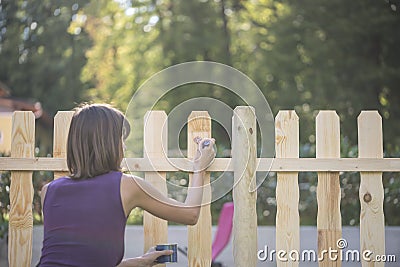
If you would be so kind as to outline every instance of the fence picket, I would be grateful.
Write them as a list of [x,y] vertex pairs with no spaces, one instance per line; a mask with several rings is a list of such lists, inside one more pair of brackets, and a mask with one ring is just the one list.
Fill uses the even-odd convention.
[[[145,114],[144,121],[144,157],[149,159],[151,161],[156,161],[161,158],[165,158],[164,150],[166,154],[167,148],[167,114],[163,111],[149,111]],[[168,227],[167,221],[154,216],[144,210],[143,220],[144,234],[144,252],[146,252],[149,248],[158,244],[163,244],[167,243]],[[160,172],[154,171],[145,173],[145,180],[152,184],[156,188],[165,195],[167,195],[166,176],[166,172]],[[156,266],[165,266],[165,264],[160,264]]]
[[[316,159],[308,158],[299,159],[299,130],[298,117],[294,111],[280,111],[276,118],[276,145],[277,159],[257,158],[256,129],[255,111],[252,107],[242,106],[234,109],[233,120],[232,158],[218,158],[206,173],[203,202],[198,223],[188,228],[188,266],[211,266],[211,219],[210,204],[211,200],[210,171],[234,171],[233,199],[235,204],[233,228],[233,254],[235,266],[257,266],[257,225],[255,179],[257,171],[267,171],[270,163],[273,171],[278,171],[276,194],[277,202],[276,229],[276,250],[299,251],[300,244],[298,203],[299,199],[298,171],[318,171],[317,201],[318,205],[317,225],[318,233],[318,257],[323,250],[338,249],[337,242],[341,237],[340,190],[339,171],[361,171],[361,180],[359,194],[361,204],[360,225],[360,243],[361,251],[370,250],[375,255],[385,255],[385,232],[383,206],[384,194],[381,172],[388,171],[400,172],[400,158],[383,158],[382,119],[377,111],[362,111],[358,119],[359,158],[340,158],[340,133],[339,118],[335,111],[321,111],[316,118]],[[35,119],[32,112],[16,111],[13,116],[11,158],[0,158],[0,170],[11,170],[9,229],[9,247],[8,258],[10,267],[23,267],[31,265],[32,251],[32,230],[33,226],[32,205],[33,198],[32,171],[42,170],[55,171],[55,178],[66,174],[66,146],[68,131],[73,112],[59,111],[55,117],[54,128],[53,158],[34,158]],[[185,159],[179,158],[167,158],[167,129],[166,125],[167,115],[162,111],[147,112],[144,132],[145,152],[143,158],[127,158],[125,164],[132,171],[145,171],[145,179],[165,194],[167,190],[165,179],[167,171],[178,171],[177,164],[185,171],[191,170],[192,164]],[[192,139],[197,136],[211,137],[211,119],[208,113],[203,110],[190,113],[188,125],[188,158],[194,158],[197,146]],[[167,242],[167,222],[145,213],[144,217],[145,249],[156,244]],[[319,266],[341,266],[341,260],[331,261],[325,252],[324,260],[319,262]],[[384,262],[367,262],[362,258],[362,266],[383,267]],[[278,260],[277,266],[299,266],[298,262],[282,262]]]
[[[341,223],[340,202],[341,196],[339,176],[339,172],[318,172],[317,200],[318,208],[317,220],[318,240],[318,256],[321,256],[324,250],[329,251],[329,249],[334,250],[338,249],[337,243],[341,236],[342,228]],[[316,118],[316,158],[340,158],[340,127],[339,118],[335,111],[320,111]],[[341,262],[339,259],[333,260],[325,253],[323,259],[319,263],[319,267],[341,267]]]
[[[211,259],[212,255],[211,246],[211,212],[210,208],[211,200],[210,173],[206,172],[204,179],[203,203],[207,203],[201,207],[200,214],[197,224],[193,226],[188,226],[188,261],[189,267],[207,267],[211,266]],[[211,137],[211,119],[207,111],[193,111],[188,118],[188,135],[187,139],[188,145],[188,158],[192,160],[195,155],[197,150],[197,144],[193,141],[196,136],[207,138]],[[192,174],[189,175],[189,180],[192,180]]]
[[[370,250],[375,255],[384,255],[385,251],[385,240],[384,217],[383,208],[384,196],[384,192],[381,172],[360,172],[361,178],[359,192],[361,206],[360,219],[360,245],[361,251]],[[381,117],[377,111],[362,111],[358,118],[358,132],[359,154],[359,158],[383,158],[382,120]],[[371,261],[369,262],[362,258],[362,266],[376,267],[380,267],[384,266],[384,262],[377,262]]]
[[[68,134],[72,118],[74,111],[58,111],[54,118],[54,126],[53,149],[53,158],[62,158],[66,159],[67,155],[67,142]],[[56,179],[63,176],[68,175],[68,172],[54,172],[54,179]]]
[[[10,199],[9,228],[9,235],[8,258],[10,267],[27,267],[31,265],[32,251],[32,237],[33,223],[32,206],[34,191],[33,192],[32,171],[11,171]],[[18,111],[13,113],[12,124],[12,133],[11,156],[13,157],[34,158],[35,129],[35,119],[33,113],[29,111]]]
[[[276,251],[282,250],[287,252],[294,251],[300,252],[300,237],[299,214],[298,206],[299,198],[298,173],[294,172],[277,172],[276,200],[277,202],[276,227]],[[276,158],[299,158],[299,119],[295,111],[279,111],[275,120]],[[281,261],[277,258],[277,267],[299,266],[299,261],[293,261],[289,259],[288,261]]]
[[256,121],[254,108],[245,106],[239,106],[234,109],[232,128],[232,157],[234,169],[234,178],[233,199],[235,207],[234,210],[233,233],[233,254],[236,267],[255,267],[257,264],[257,222],[256,205],[257,191],[255,190],[256,174],[256,160],[257,156],[256,143]]

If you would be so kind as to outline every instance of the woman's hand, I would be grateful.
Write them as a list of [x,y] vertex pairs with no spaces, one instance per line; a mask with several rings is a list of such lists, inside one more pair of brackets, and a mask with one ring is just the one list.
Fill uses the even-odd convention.
[[196,156],[194,158],[193,163],[193,168],[194,172],[200,172],[204,170],[209,167],[215,158],[216,153],[214,149],[215,139],[213,138],[204,138],[196,137],[194,140],[198,145]]
[[156,251],[154,246],[148,250],[148,252],[140,257],[127,259],[125,259],[116,267],[149,267],[158,264],[158,263],[154,261],[159,257],[165,255],[170,255],[174,252],[172,250]]

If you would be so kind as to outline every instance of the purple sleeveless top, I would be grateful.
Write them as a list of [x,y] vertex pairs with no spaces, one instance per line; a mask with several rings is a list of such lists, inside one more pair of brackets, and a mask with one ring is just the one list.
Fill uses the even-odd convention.
[[126,220],[120,195],[121,172],[112,171],[92,178],[80,180],[75,180],[65,177],[52,181],[48,186],[43,206],[44,222],[44,237],[41,260],[38,266],[43,267],[63,266],[90,267],[114,267],[121,262],[124,252],[124,236]]

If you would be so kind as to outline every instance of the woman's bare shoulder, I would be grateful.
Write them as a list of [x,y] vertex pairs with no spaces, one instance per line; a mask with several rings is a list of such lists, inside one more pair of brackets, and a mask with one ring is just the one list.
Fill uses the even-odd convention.
[[133,175],[125,173],[122,173],[121,182],[127,186],[137,186],[137,183],[144,180],[143,179],[143,178]]

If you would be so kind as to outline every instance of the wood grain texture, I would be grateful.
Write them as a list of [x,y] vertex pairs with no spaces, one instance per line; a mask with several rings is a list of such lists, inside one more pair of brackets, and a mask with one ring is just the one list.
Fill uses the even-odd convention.
[[[74,111],[58,111],[54,118],[54,126],[53,149],[53,158],[67,158],[67,140],[70,126]],[[54,174],[54,179],[70,174],[68,171],[55,171]]]
[[[164,158],[165,156],[164,151],[167,151],[167,114],[163,111],[148,111],[144,118],[144,158],[148,158],[151,163],[155,159]],[[153,215],[145,211],[143,220],[144,232],[144,252],[148,252],[148,249],[159,244],[166,244],[168,240],[168,222]],[[167,196],[166,173],[164,172],[151,171],[153,172],[145,172],[145,180],[150,183],[163,194]],[[155,266],[165,266],[165,264],[159,264]]]
[[[8,258],[10,267],[27,267],[31,265],[32,251],[32,235],[33,225],[32,206],[34,191],[33,192],[32,171],[11,171],[10,199],[9,230],[9,237]],[[11,156],[17,157],[34,158],[34,153],[35,120],[33,112],[18,111],[13,113],[12,133]]]
[[[373,253],[372,258],[376,255],[385,255],[385,223],[383,209],[384,195],[384,191],[381,172],[360,172],[361,178],[359,192],[361,206],[360,219],[360,245],[361,251],[369,250]],[[359,158],[383,158],[382,120],[381,117],[377,111],[362,111],[358,118],[358,134]],[[384,266],[384,262],[368,262],[362,259],[362,266],[365,267],[378,267]]]
[[[294,123],[298,119],[294,112],[282,111],[277,115],[276,136],[277,159],[266,158],[257,159],[256,154],[254,109],[248,107],[239,107],[235,109],[233,120],[233,158],[217,159],[206,171],[234,171],[235,187],[233,194],[235,203],[234,242],[235,266],[255,266],[257,249],[256,192],[249,192],[249,188],[255,188],[255,171],[268,171],[272,163],[271,171],[278,171],[277,196],[277,249],[297,247],[298,203],[297,171],[318,171],[318,187],[317,191],[318,209],[317,223],[319,252],[324,249],[337,248],[336,243],[341,236],[340,196],[339,171],[361,171],[360,195],[361,209],[360,219],[361,251],[368,249],[376,255],[385,253],[382,171],[400,171],[400,158],[383,158],[382,129],[382,120],[377,111],[363,111],[358,118],[359,148],[359,158],[340,159],[340,129],[338,115],[333,111],[322,111],[317,117],[317,158],[298,158],[298,149],[292,136],[296,131]],[[34,158],[34,115],[30,112],[15,112],[13,118],[11,158],[0,158],[0,170],[11,170],[9,240],[9,266],[30,266],[32,247],[32,203],[33,197],[32,170],[45,170],[56,171],[55,178],[66,173],[66,141],[69,127],[73,112],[60,112],[55,116],[54,133],[54,158]],[[185,159],[176,158],[166,159],[159,149],[164,141],[158,136],[166,134],[160,130],[157,134],[155,129],[161,125],[148,125],[147,131],[150,135],[145,134],[146,152],[144,158],[129,158],[125,160],[131,171],[147,171],[146,179],[166,194],[165,171],[177,171],[176,166],[184,166],[183,171],[192,171],[192,165]],[[210,266],[211,258],[211,216],[208,204],[201,209],[199,224],[189,228],[189,266]],[[188,149],[189,157],[193,156],[196,146],[192,140],[196,136],[210,137],[211,133],[211,121],[207,112],[193,112],[189,118]],[[157,221],[145,214],[145,248],[157,243],[165,243],[167,239],[164,234],[165,221]],[[319,266],[341,266],[340,262],[322,261]],[[210,187],[205,187],[204,201],[212,200]],[[367,262],[363,261],[362,266],[384,266],[383,263]],[[165,118],[155,111],[155,120],[159,122]],[[208,183],[210,177],[208,172],[206,178]],[[287,262],[286,266],[297,266]],[[250,127],[253,133],[248,135]],[[280,261],[277,266],[283,266]]]
[[[337,249],[337,242],[341,237],[341,223],[340,202],[341,196],[339,176],[339,172],[318,172],[317,202],[318,204],[317,225],[318,233],[318,251],[320,256],[323,250]],[[316,119],[316,158],[340,158],[340,127],[339,118],[335,111],[320,111]],[[319,262],[319,266],[341,267],[341,260],[332,260],[325,256],[323,260]]]
[[[300,226],[298,205],[299,199],[298,173],[292,172],[277,172],[276,200],[277,202],[276,227],[276,251],[283,250],[287,252],[294,251],[300,252]],[[275,121],[275,136],[276,140],[275,145],[277,158],[299,158],[299,119],[295,111],[279,111]],[[289,259],[288,261],[281,261],[277,259],[277,267],[299,266],[299,261],[293,261]]]
[[[204,184],[202,205],[199,218],[197,224],[193,226],[188,226],[188,263],[190,267],[209,267],[211,264],[212,251],[211,250],[212,239],[211,226],[211,213],[210,208],[211,198],[210,173],[206,172],[204,179]],[[197,144],[192,140],[198,136],[204,138],[211,138],[211,119],[207,111],[193,111],[188,118],[188,158],[192,160],[195,155],[197,150]],[[192,180],[192,174],[190,174],[188,179]]]
[[256,138],[257,134],[256,129],[256,120],[254,108],[246,106],[235,107],[233,118],[232,128],[232,156],[234,172],[234,178],[233,199],[235,207],[234,211],[233,228],[233,250],[235,267],[255,267],[257,264],[257,220],[256,207],[257,191],[255,190],[256,180],[256,156],[257,158]]
[[[332,172],[346,171],[355,172],[359,171],[376,172],[400,172],[400,158],[382,158],[378,159],[366,158],[338,158],[334,159],[312,158],[256,158],[257,171],[288,172]],[[188,171],[192,171],[192,164],[185,158],[162,158],[149,160],[145,158],[125,158],[122,165],[124,169],[128,169],[131,171],[154,171],[154,169],[165,172]],[[66,159],[41,157],[33,158],[24,158],[0,157],[0,170],[28,170],[37,171],[41,170],[48,171],[68,171],[66,161]],[[233,171],[233,163],[231,158],[216,158],[211,166],[206,170],[211,172],[216,171]]]

